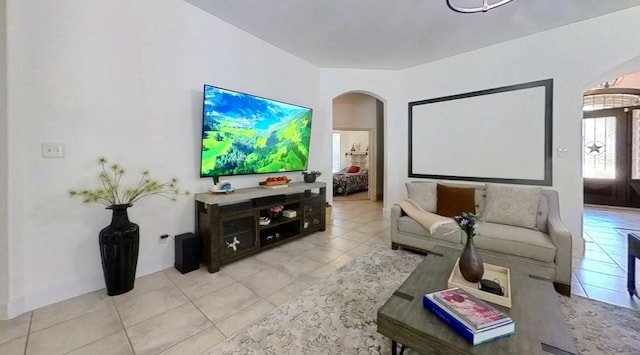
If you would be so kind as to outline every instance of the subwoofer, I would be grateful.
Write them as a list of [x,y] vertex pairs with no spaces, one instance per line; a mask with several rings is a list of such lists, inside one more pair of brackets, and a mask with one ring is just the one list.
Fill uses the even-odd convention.
[[175,236],[175,262],[174,267],[183,274],[190,272],[199,268],[201,249],[201,239],[192,233],[185,233]]

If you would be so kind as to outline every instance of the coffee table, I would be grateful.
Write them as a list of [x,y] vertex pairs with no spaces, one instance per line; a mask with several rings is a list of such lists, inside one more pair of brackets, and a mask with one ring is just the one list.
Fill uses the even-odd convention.
[[392,353],[396,355],[398,344],[402,344],[402,352],[405,346],[419,352],[434,354],[576,354],[571,332],[560,307],[559,296],[554,289],[552,281],[535,275],[544,275],[535,266],[506,260],[482,254],[483,262],[510,268],[512,291],[512,309],[492,304],[516,320],[516,333],[510,336],[479,345],[473,346],[436,316],[422,306],[422,298],[424,294],[448,288],[446,282],[461,251],[443,246],[436,246],[425,258],[403,284],[378,311],[377,320],[377,331],[392,339]]

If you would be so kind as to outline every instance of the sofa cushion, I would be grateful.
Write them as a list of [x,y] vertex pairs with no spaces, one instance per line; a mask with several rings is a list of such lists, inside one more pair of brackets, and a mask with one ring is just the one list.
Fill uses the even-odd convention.
[[405,183],[407,191],[408,198],[415,200],[424,210],[433,213],[435,213],[437,209],[437,184],[432,182],[419,182],[409,182]]
[[537,214],[536,219],[536,229],[542,232],[548,233],[547,227],[548,215],[548,200],[545,195],[541,193],[539,199]]
[[541,188],[521,187],[487,184],[486,204],[482,218],[485,222],[491,222],[533,229],[536,229],[536,221],[538,208],[540,197]]
[[410,217],[406,216],[398,218],[398,232],[407,233],[420,236],[424,238],[432,238],[452,242],[458,244],[462,242],[461,238],[461,233],[455,222],[444,224],[437,228],[434,234],[432,236],[427,229]]
[[544,262],[553,262],[555,258],[555,254],[556,248],[548,235],[539,231],[513,226],[501,224],[484,222],[480,222],[476,228],[477,235],[474,238],[475,245],[480,248],[513,255],[530,258]]
[[447,217],[451,217],[459,215],[463,212],[468,212],[475,213],[475,188],[467,188],[448,186],[440,184],[437,184],[437,209],[436,214]]

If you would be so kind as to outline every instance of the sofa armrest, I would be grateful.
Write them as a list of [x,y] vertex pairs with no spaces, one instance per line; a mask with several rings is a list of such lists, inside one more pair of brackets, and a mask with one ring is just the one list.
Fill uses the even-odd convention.
[[404,211],[400,207],[399,205],[395,204],[391,207],[390,216],[390,238],[392,243],[397,243],[399,239],[398,234],[399,231],[398,226],[398,219],[404,215]]
[[572,256],[572,237],[570,232],[560,217],[558,192],[550,190],[545,190],[544,193],[548,200],[548,214],[547,229],[552,241],[556,248],[555,261],[555,265],[556,273],[554,281],[570,286],[571,284]]

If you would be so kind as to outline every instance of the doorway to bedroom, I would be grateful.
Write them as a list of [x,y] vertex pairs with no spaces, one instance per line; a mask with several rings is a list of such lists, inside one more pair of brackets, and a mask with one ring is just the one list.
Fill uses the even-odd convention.
[[384,136],[383,132],[384,106],[382,102],[372,95],[361,93],[347,93],[334,98],[333,103],[332,164],[333,200],[362,200],[379,201],[383,199]]

